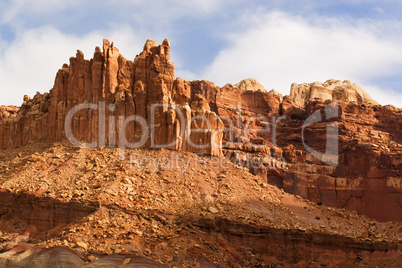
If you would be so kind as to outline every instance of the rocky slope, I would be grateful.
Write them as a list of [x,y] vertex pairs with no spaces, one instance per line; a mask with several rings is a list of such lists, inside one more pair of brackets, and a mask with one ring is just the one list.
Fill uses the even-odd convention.
[[0,153],[1,164],[0,169],[2,184],[0,192],[1,210],[0,220],[1,242],[0,266],[14,264],[21,268],[29,260],[35,259],[43,267],[52,261],[60,259],[74,267],[95,267],[103,262],[121,265],[125,262],[137,267],[139,260],[148,261],[152,260],[172,266],[228,267],[313,266],[377,266],[398,267],[402,261],[402,223],[381,223],[349,211],[330,208],[304,200],[265,183],[261,177],[250,174],[246,168],[241,168],[224,159],[212,158],[187,152],[177,152],[169,150],[127,149],[127,161],[120,160],[118,149],[94,149],[76,148],[67,143],[36,143],[19,149],[7,150]]
[[[167,39],[160,45],[148,39],[142,52],[132,61],[125,59],[109,41],[104,40],[103,49],[96,47],[93,59],[85,60],[81,51],[58,71],[53,88],[49,93],[24,96],[22,107],[0,107],[0,179],[1,183],[0,244],[4,253],[0,255],[0,265],[20,267],[35,263],[42,268],[56,262],[68,262],[71,267],[92,267],[96,265],[157,265],[154,261],[172,266],[229,267],[304,266],[401,266],[402,207],[402,110],[392,106],[380,106],[358,86],[347,81],[328,80],[324,83],[292,84],[289,96],[283,96],[274,90],[268,92],[254,79],[246,79],[234,85],[216,86],[210,81],[189,81],[174,77],[174,65],[170,60],[170,45]],[[372,220],[360,214],[382,221],[395,221],[383,223]]]

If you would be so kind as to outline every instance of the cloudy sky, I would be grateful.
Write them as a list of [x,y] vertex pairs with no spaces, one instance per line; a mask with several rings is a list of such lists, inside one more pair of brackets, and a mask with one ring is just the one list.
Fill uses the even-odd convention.
[[132,59],[141,51],[146,39],[153,39],[160,43],[167,37],[171,41],[172,59],[176,65],[176,75],[186,79],[204,79],[212,81],[221,86],[227,83],[235,83],[245,78],[252,77],[260,81],[267,90],[274,88],[284,94],[288,94],[292,82],[301,83],[319,81],[323,82],[331,78],[351,81],[361,86],[382,104],[392,104],[402,108],[402,0],[367,1],[361,0],[281,0],[196,0],[192,1],[174,0],[127,0],[123,1],[103,0],[1,0],[0,5],[0,105],[11,104],[20,105],[24,94],[33,96],[36,91],[47,92],[52,87],[57,70],[75,54],[77,49],[83,50],[86,59],[92,58],[95,46],[101,46],[103,37],[110,39],[126,58]]

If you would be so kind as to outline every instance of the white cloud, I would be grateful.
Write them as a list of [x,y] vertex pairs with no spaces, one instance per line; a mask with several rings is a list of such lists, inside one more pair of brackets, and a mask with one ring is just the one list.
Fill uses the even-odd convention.
[[[308,20],[298,16],[292,16],[279,12],[275,12],[268,14],[250,16],[250,13],[244,18],[249,28],[244,31],[231,34],[227,36],[231,46],[222,50],[202,76],[221,85],[228,82],[235,83],[244,78],[253,77],[260,81],[268,90],[274,88],[287,95],[292,82],[301,83],[305,82],[322,81],[332,78],[342,80],[346,79],[361,85],[366,85],[366,90],[373,95],[378,95],[375,91],[376,86],[367,81],[386,75],[393,75],[402,74],[402,56],[400,35],[393,36],[381,30],[391,26],[401,34],[402,28],[395,29],[393,22],[383,22],[377,25],[375,21],[357,21],[353,23],[339,19],[316,18]],[[398,106],[402,106],[399,98],[381,98],[384,105],[390,103]]]
[[[126,1],[121,5],[130,6],[141,6],[142,10],[147,10],[150,12],[154,12],[154,16],[159,16],[171,15],[180,17],[188,15],[193,16],[197,16],[201,13],[205,13],[203,14],[214,12],[225,5],[230,4],[234,1],[224,0],[194,0],[190,1],[174,0],[156,0],[152,1],[136,0],[132,0],[130,1]],[[157,10],[164,10],[165,12],[161,13],[155,12]],[[198,12],[184,13],[187,12],[194,11],[195,10]]]
[[221,1],[215,0],[197,0],[191,1],[173,0],[171,4],[179,4],[188,9],[192,10],[196,9],[200,12],[205,13],[210,13],[215,11],[224,4],[225,1],[219,0]]
[[107,10],[109,15],[108,19],[119,19],[121,15],[127,20],[132,20],[141,22],[142,26],[156,21],[161,22],[170,22],[175,19],[186,17],[198,17],[215,12],[224,7],[231,4],[235,0],[195,0],[191,1],[173,0],[156,0],[152,1],[138,0],[117,1],[113,0],[102,0],[104,1],[88,0],[84,1],[80,0],[65,0],[61,1],[47,0],[11,0],[4,3],[0,3],[1,8],[0,13],[0,22],[7,23],[20,24],[21,19],[23,21],[28,17],[37,18],[41,19],[40,15],[49,15],[61,13],[64,16],[68,14],[74,16],[78,13],[84,13],[92,19],[95,12],[99,10]]
[[384,12],[384,10],[383,9],[379,7],[375,7],[374,10],[375,11],[380,14],[383,14]]
[[176,66],[176,74],[175,72],[176,77],[179,77],[185,80],[189,80],[190,81],[194,80],[198,80],[200,79],[198,75],[192,72],[182,68],[177,68]]
[[75,6],[81,2],[78,0],[65,0],[61,1],[45,0],[37,0],[33,1],[29,0],[12,0],[4,4],[1,14],[3,15],[1,20],[3,23],[13,21],[18,15],[31,14],[36,14],[38,15],[47,13],[51,13],[64,8]]
[[371,84],[360,84],[360,85],[365,91],[370,93],[371,97],[379,103],[384,105],[391,104],[397,107],[402,108],[402,92],[398,92],[393,89],[387,88],[381,88],[375,85]]

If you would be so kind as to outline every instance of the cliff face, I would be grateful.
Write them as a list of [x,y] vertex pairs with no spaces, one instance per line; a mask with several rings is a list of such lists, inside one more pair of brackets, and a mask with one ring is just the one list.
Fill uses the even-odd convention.
[[[322,84],[317,82],[312,84],[292,85],[290,96],[283,97],[274,91],[269,92],[243,91],[234,86],[229,85],[217,90],[216,98],[210,100],[225,124],[224,147],[224,154],[240,165],[247,166],[252,172],[266,178],[268,182],[282,188],[290,193],[296,194],[315,202],[322,202],[327,205],[354,210],[373,218],[384,221],[402,221],[402,215],[402,110],[392,106],[380,106],[358,86],[349,82],[330,80]],[[232,131],[227,131],[231,127],[227,119],[235,123]]]
[[227,157],[239,165],[243,165],[269,182],[291,193],[331,206],[352,209],[379,220],[402,221],[402,110],[391,106],[380,106],[360,87],[347,81],[328,80],[324,83],[292,84],[289,96],[283,96],[274,90],[267,92],[255,79],[246,79],[235,85],[229,84],[219,87],[208,81],[189,81],[179,78],[175,79],[174,65],[170,60],[170,45],[167,39],[160,45],[148,39],[142,52],[132,61],[125,59],[114,45],[105,39],[101,50],[98,46],[91,60],[85,60],[82,52],[78,51],[76,57],[70,59],[69,65],[65,64],[57,73],[54,86],[49,93],[37,94],[31,99],[26,96],[20,109],[0,109],[0,148],[18,147],[39,139],[58,141],[67,138],[77,146],[90,147],[114,147],[167,148]]
[[223,140],[223,151],[226,156],[239,165],[248,167],[252,172],[261,176],[269,182],[292,194],[296,194],[315,202],[322,202],[327,205],[354,210],[373,218],[384,221],[402,221],[402,178],[402,110],[393,106],[381,106],[357,85],[346,81],[341,82],[333,79],[322,83],[317,82],[310,84],[292,85],[290,95],[285,97],[273,90],[269,92],[253,87],[255,81],[243,81],[235,85],[228,84],[221,88],[215,87],[213,83],[205,81],[197,82],[197,86],[192,90],[203,95],[210,103],[210,108],[220,116],[225,125]]
[[[35,95],[33,100],[26,96],[17,116],[0,124],[1,139],[0,148],[7,148],[25,145],[30,141],[41,139],[52,141],[60,141],[66,137],[76,145],[95,147],[109,146],[113,147],[170,148],[204,153],[221,156],[220,140],[219,130],[224,126],[216,114],[199,105],[203,96],[191,96],[183,81],[174,80],[174,65],[170,60],[170,45],[167,39],[160,46],[154,41],[148,39],[142,52],[135,58],[134,62],[125,59],[114,45],[104,39],[103,50],[97,47],[92,60],[85,60],[82,52],[78,51],[75,58],[70,58],[70,65],[65,64],[57,73],[54,85],[49,93]],[[204,115],[213,123],[205,126],[192,116]]]

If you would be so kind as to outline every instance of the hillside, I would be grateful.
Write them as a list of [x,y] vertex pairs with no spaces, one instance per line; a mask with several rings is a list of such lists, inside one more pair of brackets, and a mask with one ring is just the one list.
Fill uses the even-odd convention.
[[[163,150],[128,150],[127,154],[132,156],[131,167],[129,160],[121,161],[117,149],[90,149],[76,148],[66,143],[51,144],[35,143],[24,148],[1,151],[2,208],[0,225],[2,237],[0,246],[5,253],[0,256],[0,260],[9,255],[13,247],[22,243],[45,248],[60,246],[70,248],[85,261],[113,254],[118,254],[116,264],[128,258],[121,254],[139,255],[172,266],[197,264],[204,267],[216,265],[240,267],[250,266],[263,267],[276,264],[291,265],[327,265],[331,267],[342,264],[350,266],[361,265],[367,266],[396,265],[401,263],[402,223],[380,223],[353,212],[331,208],[310,202],[267,184],[260,178],[249,173],[247,169],[234,167],[230,162],[224,161],[221,168],[211,163],[211,157],[200,157],[192,153]],[[160,159],[159,165],[151,165],[135,159]]]

